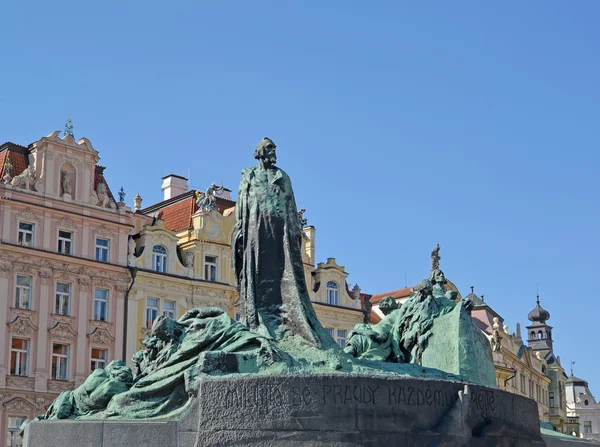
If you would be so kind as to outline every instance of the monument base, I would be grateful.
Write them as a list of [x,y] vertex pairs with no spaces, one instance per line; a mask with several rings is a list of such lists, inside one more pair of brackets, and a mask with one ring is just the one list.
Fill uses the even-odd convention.
[[432,446],[545,446],[541,437],[536,404],[533,400],[497,389],[451,381],[413,378],[340,374],[335,375],[245,376],[208,377],[200,382],[197,396],[188,407],[164,420],[87,420],[37,421],[28,425],[25,432],[25,447],[63,447],[67,446],[90,447],[192,447],[238,445],[273,446],[377,446],[381,445]]

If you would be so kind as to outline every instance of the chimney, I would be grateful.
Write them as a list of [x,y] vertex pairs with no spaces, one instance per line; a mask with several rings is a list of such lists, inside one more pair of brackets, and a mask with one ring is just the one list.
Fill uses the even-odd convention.
[[162,200],[167,200],[182,194],[188,190],[188,179],[174,174],[170,174],[162,178],[163,182],[161,189],[164,195]]
[[218,196],[222,198],[231,200],[231,190],[227,188],[223,188],[223,191],[219,193],[217,193]]

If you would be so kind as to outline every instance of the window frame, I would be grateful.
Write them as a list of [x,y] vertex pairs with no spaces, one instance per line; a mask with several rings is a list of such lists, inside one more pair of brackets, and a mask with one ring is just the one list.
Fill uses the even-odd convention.
[[[94,293],[92,298],[93,300],[92,317],[93,321],[104,321],[108,322],[109,310],[109,306],[110,292],[108,289],[98,288],[94,287]],[[97,304],[104,304],[105,319],[98,319],[96,311]],[[99,291],[103,291],[106,292],[106,299],[97,297],[95,293]]]
[[583,424],[583,429],[584,427],[583,433],[586,434],[591,434],[593,433],[592,428],[592,421],[584,421]]
[[[14,302],[15,308],[27,310],[32,310],[33,292],[33,276],[28,275],[16,274],[15,277],[15,300]],[[28,306],[22,306],[23,294],[26,289],[28,292]],[[29,286],[19,285],[19,277],[24,278],[29,278]]]
[[[163,245],[155,244],[152,249],[152,270],[156,272],[163,273],[168,273],[168,250]],[[155,250],[158,248],[164,249],[164,253]],[[162,264],[160,264],[160,260],[162,260]]]
[[[54,314],[56,315],[71,316],[71,298],[72,284],[70,283],[56,282],[55,287],[55,299]],[[64,285],[68,286],[68,293],[58,291],[58,285]],[[64,305],[65,298],[66,296],[66,313],[62,313],[62,309]]]
[[[210,254],[205,254],[204,259],[204,276],[205,280],[212,282],[218,282],[219,278],[219,270],[218,266],[219,262],[219,256]],[[207,258],[213,258],[215,262],[207,261]],[[210,279],[213,277],[214,275],[214,279]],[[212,273],[213,275],[208,274]]]
[[[10,375],[24,377],[29,377],[29,357],[31,342],[29,338],[11,337],[10,349],[9,372]],[[13,340],[20,340],[26,342],[26,348],[17,348],[13,347]],[[24,374],[19,374],[22,359],[21,354],[24,354],[25,362]],[[13,368],[13,353],[18,353],[15,357],[15,364]]]
[[[145,311],[146,317],[146,321],[145,326],[147,329],[151,329],[154,322],[159,316],[160,314],[161,303],[161,299],[159,298],[147,297],[146,300],[146,313]],[[154,312],[155,310],[156,315],[153,319],[149,319],[149,312]],[[149,300],[157,301],[157,306],[150,306]]]
[[[51,360],[51,369],[50,371],[52,380],[68,381],[69,377],[70,349],[70,345],[63,343],[52,343]],[[54,352],[55,346],[62,346],[66,348],[66,354],[61,354]],[[64,360],[64,374],[62,374],[63,365],[61,364]],[[55,367],[55,359],[57,359],[56,362],[56,370]]]
[[346,346],[346,343],[348,331],[345,329],[338,329],[340,328],[336,329],[336,341],[339,346],[343,348]]
[[[103,262],[108,263],[110,262],[110,250],[111,240],[107,238],[97,237],[95,239],[95,260],[99,262]],[[105,246],[98,244],[98,241],[106,241],[107,245]],[[99,253],[105,253],[105,259],[101,259],[102,256],[99,257]]]
[[[10,443],[6,445],[10,447],[15,447],[19,445],[20,437],[19,432],[19,428],[22,423],[30,417],[25,415],[21,415],[7,414],[7,429],[6,427],[7,440]],[[11,426],[11,419],[21,422],[17,422],[15,426]]]
[[[176,301],[172,300],[163,300],[161,308],[162,308],[162,315],[169,318],[174,319],[176,319],[176,309],[177,305]],[[170,303],[174,304],[172,309],[167,309],[166,307],[166,303]]]
[[[90,373],[97,369],[105,369],[108,362],[108,350],[106,349],[96,348],[92,347],[90,355]],[[94,351],[103,352],[104,358],[99,357],[101,356],[94,357]],[[102,366],[99,365],[102,364]]]
[[[73,231],[63,230],[59,229],[57,239],[57,252],[61,254],[68,255],[72,255],[73,251],[74,233]],[[68,238],[61,236],[61,233],[67,233],[71,236]],[[65,249],[67,242],[69,250],[67,252]],[[62,246],[63,249],[61,251],[61,242],[63,243]]]
[[339,286],[336,281],[328,281],[326,286],[327,298],[327,304],[335,306],[339,306],[340,299]]
[[[17,239],[17,244],[21,246],[32,248],[34,247],[35,229],[35,224],[25,221],[18,221],[17,230],[18,228]],[[30,235],[31,237],[30,243],[29,245],[20,241],[22,232],[24,236],[23,239],[25,239],[25,236]],[[21,224],[27,225],[31,225],[31,231],[29,230],[21,229]]]

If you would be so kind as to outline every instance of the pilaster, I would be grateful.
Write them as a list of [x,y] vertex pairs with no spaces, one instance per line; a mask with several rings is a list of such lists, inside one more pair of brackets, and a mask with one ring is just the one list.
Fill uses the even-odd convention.
[[37,352],[35,366],[35,383],[34,387],[36,392],[47,392],[47,381],[49,377],[48,336],[50,307],[53,302],[53,296],[51,288],[53,281],[53,276],[45,277],[45,278],[40,275],[37,282],[40,288],[40,298],[37,302],[38,306],[38,319],[37,342],[32,339],[31,344],[35,343]]
[[87,374],[87,363],[89,355],[88,356],[87,349],[88,345],[87,332],[88,321],[90,318],[90,313],[88,310],[90,301],[89,297],[90,293],[90,282],[83,280],[79,282],[79,306],[77,332],[78,332],[77,341],[77,361],[74,373],[75,385],[77,386],[85,381]]

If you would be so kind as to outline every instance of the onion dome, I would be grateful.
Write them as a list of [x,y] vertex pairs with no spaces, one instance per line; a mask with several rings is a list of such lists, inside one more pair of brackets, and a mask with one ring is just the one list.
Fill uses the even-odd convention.
[[539,295],[537,295],[537,302],[536,306],[528,315],[528,319],[533,322],[545,323],[550,318],[550,314],[547,310],[543,309],[540,305]]

